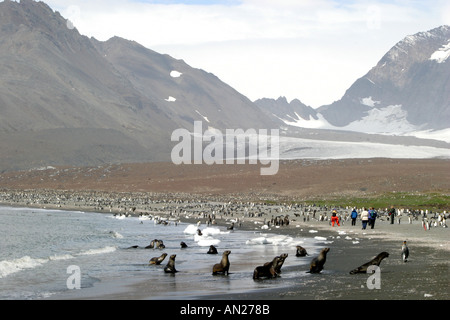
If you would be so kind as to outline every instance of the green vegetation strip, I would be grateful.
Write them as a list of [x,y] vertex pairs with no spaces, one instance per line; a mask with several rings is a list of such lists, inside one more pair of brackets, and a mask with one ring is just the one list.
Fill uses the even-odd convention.
[[432,193],[387,193],[382,195],[364,197],[346,198],[345,197],[332,199],[314,200],[305,201],[306,204],[311,204],[341,207],[359,207],[357,208],[365,207],[388,208],[392,205],[398,208],[433,210],[435,211],[450,210],[450,194]]

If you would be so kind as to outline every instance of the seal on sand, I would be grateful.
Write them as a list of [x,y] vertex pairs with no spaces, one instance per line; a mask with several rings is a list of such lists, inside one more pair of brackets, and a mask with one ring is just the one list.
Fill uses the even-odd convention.
[[168,264],[165,266],[164,271],[166,273],[174,273],[178,272],[175,267],[175,259],[176,255],[174,254],[170,256]]
[[162,263],[167,255],[167,253],[163,253],[160,257],[154,257],[150,259],[149,264],[153,264],[158,265]]
[[187,248],[188,247],[186,243],[185,242],[181,242],[180,244],[181,248]]
[[301,246],[296,246],[296,257],[302,257],[308,255],[307,251],[306,250],[306,249]]
[[254,279],[258,279],[262,277],[269,278],[274,278],[278,276],[278,275],[275,269],[281,257],[277,256],[271,262],[267,264],[267,263],[262,266],[259,266],[254,269],[253,278]]
[[379,266],[382,260],[388,257],[390,255],[386,252],[382,252],[375,257],[375,258],[370,261],[351,271],[350,270],[350,274],[367,273],[367,270],[369,266],[374,265]]
[[220,263],[214,265],[213,267],[212,274],[215,275],[219,273],[225,274],[228,275],[229,273],[230,262],[228,257],[231,252],[230,250],[227,250],[223,252],[222,258]]
[[207,253],[208,254],[218,254],[218,252],[214,245],[210,245],[210,247]]
[[330,248],[326,248],[322,249],[318,257],[313,258],[310,264],[310,270],[306,273],[320,273],[323,269],[324,265],[326,261],[327,253],[329,252]]

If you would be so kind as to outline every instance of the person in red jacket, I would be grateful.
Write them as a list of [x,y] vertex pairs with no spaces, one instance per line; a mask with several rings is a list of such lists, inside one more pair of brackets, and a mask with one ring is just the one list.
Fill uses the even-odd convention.
[[331,219],[331,223],[334,228],[335,222],[339,227],[340,225],[339,220],[339,216],[338,218],[336,210],[333,210]]

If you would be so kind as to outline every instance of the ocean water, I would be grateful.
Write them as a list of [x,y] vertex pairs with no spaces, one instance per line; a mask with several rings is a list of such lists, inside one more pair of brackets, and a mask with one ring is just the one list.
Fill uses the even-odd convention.
[[[172,222],[168,225],[158,224],[150,217],[116,217],[111,214],[20,208],[0,207],[0,299],[92,298],[97,295],[114,294],[114,290],[133,290],[131,286],[125,289],[116,285],[139,284],[147,299],[192,299],[203,296],[274,289],[278,286],[294,286],[300,277],[304,276],[312,256],[320,251],[320,242],[313,238],[298,238],[266,233],[262,230],[249,231],[237,230],[230,231],[223,227],[185,224]],[[252,276],[254,268],[283,253],[289,254],[282,269],[282,277],[268,281],[253,281]],[[219,263],[224,250],[230,250],[230,276],[211,276],[212,266]],[[176,254],[176,267],[179,272],[174,275],[164,273],[163,269],[171,254]],[[162,239],[166,247],[162,249],[145,249],[153,239]],[[298,244],[308,249],[309,257],[301,258],[295,257],[295,248]],[[161,265],[148,265],[150,258],[160,256],[164,251],[168,255]],[[218,255],[206,254],[211,244],[217,247]],[[180,241],[187,243],[188,248],[181,249]],[[197,236],[197,229],[202,230],[203,236]]]

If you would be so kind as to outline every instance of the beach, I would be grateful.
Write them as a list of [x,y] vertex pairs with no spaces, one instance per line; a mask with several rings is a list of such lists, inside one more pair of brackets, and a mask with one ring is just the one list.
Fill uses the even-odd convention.
[[[283,268],[279,278],[263,280],[265,290],[227,294],[225,289],[223,294],[192,297],[196,300],[373,300],[447,300],[449,293],[449,268],[450,254],[449,229],[439,225],[425,229],[420,218],[410,220],[405,212],[393,225],[382,212],[376,221],[375,228],[363,230],[359,218],[354,227],[348,218],[351,208],[336,208],[341,218],[340,226],[330,224],[331,208],[305,206],[300,204],[239,201],[233,198],[182,194],[122,194],[102,192],[76,192],[48,190],[15,191],[9,190],[0,192],[1,205],[35,207],[51,209],[100,212],[119,215],[157,215],[161,217],[176,219],[181,222],[196,224],[200,221],[207,225],[209,216],[214,213],[214,225],[228,227],[232,221],[236,222],[234,232],[254,230],[268,234],[288,235],[296,238],[310,237],[330,248],[323,271],[319,274],[307,274],[309,267],[298,259],[312,260],[313,256],[295,257],[295,252],[289,252],[290,266]],[[151,300],[153,290],[168,290],[170,301],[170,288],[155,287],[150,280],[143,277],[123,284],[120,280],[86,294],[80,291],[65,297],[54,297],[50,299],[62,299]],[[349,274],[351,270],[367,262],[384,250],[390,255],[381,262],[377,280],[378,288],[369,283],[369,274]],[[407,262],[401,260],[401,247],[406,240],[411,254]],[[275,225],[272,220],[274,216],[289,216],[289,225]],[[233,274],[233,264],[231,264],[229,277],[221,278],[223,284],[232,283],[237,274]],[[435,222],[435,212],[425,215],[431,221]],[[277,283],[289,281],[289,285],[278,288]],[[199,282],[190,284],[192,290],[203,284]],[[299,277],[289,277],[293,273]]]

